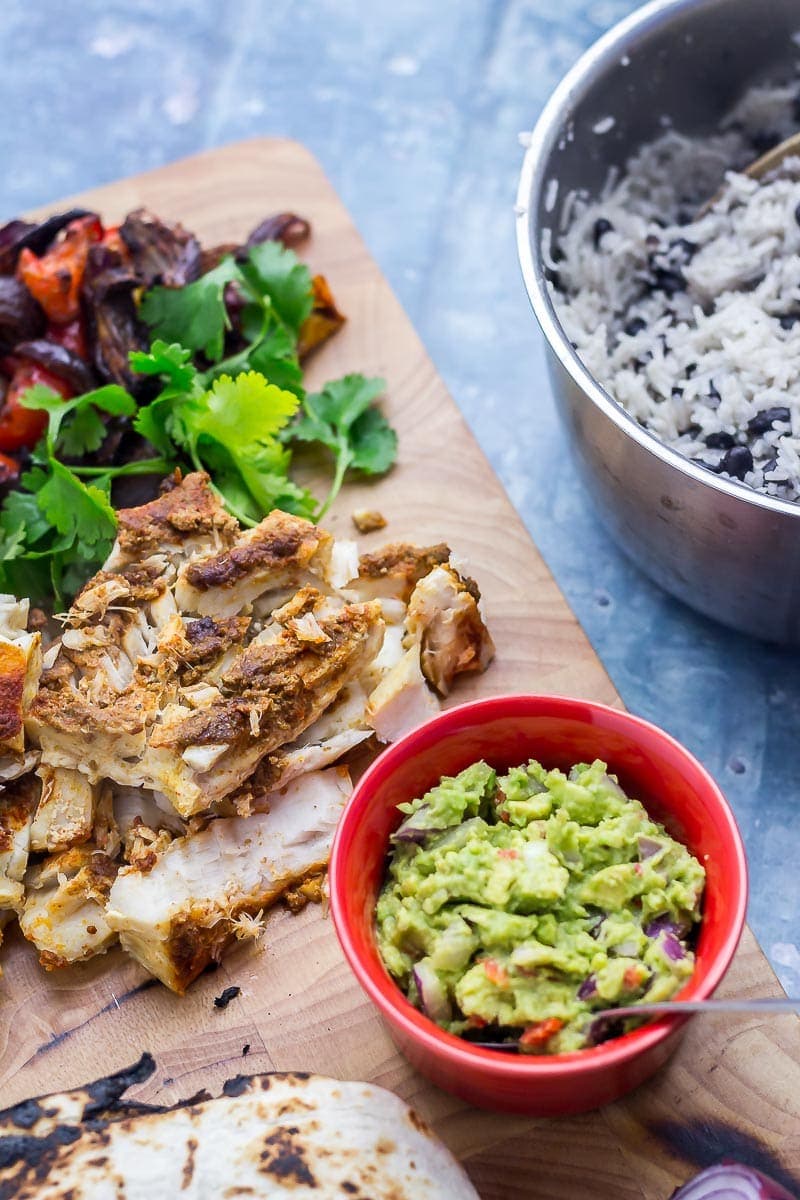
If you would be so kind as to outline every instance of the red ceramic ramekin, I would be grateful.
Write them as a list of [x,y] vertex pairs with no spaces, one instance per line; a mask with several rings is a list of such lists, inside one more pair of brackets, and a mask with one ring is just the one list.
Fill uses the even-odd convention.
[[743,845],[733,814],[714,780],[688,751],[660,729],[623,711],[587,701],[548,696],[509,695],[472,702],[444,712],[385,750],[358,783],[340,821],[330,858],[329,885],[333,919],[342,948],[360,984],[383,1015],[397,1044],[412,1064],[436,1084],[477,1106],[532,1115],[555,1116],[583,1111],[608,1103],[642,1083],[666,1061],[678,1042],[687,1017],[666,1017],[591,1049],[561,1055],[526,1057],[481,1049],[443,1031],[410,1004],[384,968],[376,946],[374,908],[385,870],[390,835],[402,820],[396,805],[421,795],[446,775],[453,775],[481,757],[501,770],[536,757],[548,767],[567,769],[579,761],[604,760],[628,794],[641,800],[650,812],[706,866],[707,882],[693,977],[679,995],[686,999],[709,998],[721,981],[735,952],[744,924],[747,895],[747,871]]

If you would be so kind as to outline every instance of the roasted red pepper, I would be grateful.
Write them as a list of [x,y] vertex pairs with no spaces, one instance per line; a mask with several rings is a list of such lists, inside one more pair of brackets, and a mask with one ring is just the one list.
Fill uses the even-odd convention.
[[509,985],[509,976],[504,966],[493,959],[488,958],[483,961],[484,972],[488,980],[496,986],[502,988],[507,988]]
[[647,977],[647,972],[645,968],[633,965],[626,968],[623,977],[623,984],[626,990],[631,991],[635,991],[639,989]]
[[558,1018],[551,1017],[535,1023],[526,1028],[519,1039],[521,1047],[542,1048],[564,1025],[564,1021]]
[[47,423],[47,414],[42,410],[27,408],[20,404],[19,397],[35,384],[42,384],[66,398],[73,394],[70,388],[62,379],[34,363],[23,363],[16,368],[10,382],[0,414],[0,451],[14,451],[24,448],[33,448],[45,430]]
[[59,325],[51,322],[48,326],[45,335],[47,340],[57,343],[86,361],[88,357],[88,351],[86,335],[83,321],[80,317],[68,323]]
[[19,277],[44,310],[49,320],[58,324],[66,324],[76,319],[80,312],[80,290],[90,246],[102,240],[103,228],[98,218],[89,216],[70,222],[63,235],[43,256],[39,257],[26,247],[20,252],[17,269]]
[[12,487],[16,485],[19,479],[21,470],[20,463],[12,456],[0,453],[0,488]]

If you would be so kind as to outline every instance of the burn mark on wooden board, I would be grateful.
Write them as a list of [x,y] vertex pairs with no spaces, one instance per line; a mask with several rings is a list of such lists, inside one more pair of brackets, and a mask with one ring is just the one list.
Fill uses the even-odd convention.
[[800,1177],[788,1170],[772,1151],[755,1137],[732,1125],[719,1121],[705,1121],[686,1124],[676,1121],[663,1120],[650,1123],[649,1127],[672,1155],[683,1159],[700,1169],[714,1165],[723,1160],[739,1162],[752,1167],[772,1177],[790,1192],[800,1194]]
[[78,1025],[54,1035],[45,1043],[37,1049],[25,1065],[48,1053],[68,1040],[75,1034],[102,1016],[116,1009],[120,1008],[141,993],[145,992],[157,986],[159,981],[152,977],[119,996],[114,998],[99,1010]]

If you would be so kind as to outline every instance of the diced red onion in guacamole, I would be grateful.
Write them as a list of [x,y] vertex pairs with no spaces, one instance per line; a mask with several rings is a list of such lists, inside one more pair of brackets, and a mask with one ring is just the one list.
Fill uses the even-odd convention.
[[428,961],[423,959],[414,966],[413,973],[414,979],[420,999],[421,1008],[424,1014],[437,1022],[445,1022],[452,1019],[452,1008],[444,986],[433,968]]
[[668,914],[664,914],[655,918],[647,924],[644,930],[647,937],[652,938],[658,937],[660,933],[665,932],[671,933],[680,938],[685,936],[687,932],[686,927],[673,919]]
[[663,938],[662,944],[665,955],[673,961],[681,961],[685,956],[685,951],[683,946],[677,936],[671,932],[667,932]]
[[582,983],[578,989],[577,996],[579,1000],[586,1000],[597,994],[596,979],[593,974],[587,977]]

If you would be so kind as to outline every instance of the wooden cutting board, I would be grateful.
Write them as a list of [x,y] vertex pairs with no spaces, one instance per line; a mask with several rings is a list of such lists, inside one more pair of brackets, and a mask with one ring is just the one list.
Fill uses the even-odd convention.
[[[168,1104],[206,1087],[213,1093],[233,1074],[295,1069],[375,1082],[393,1089],[416,1107],[464,1162],[484,1200],[536,1197],[542,1200],[663,1200],[701,1164],[727,1156],[758,1163],[800,1191],[800,1026],[796,1018],[700,1018],[694,1023],[669,1067],[630,1097],[596,1113],[549,1122],[481,1113],[436,1090],[406,1065],[342,959],[329,917],[313,905],[298,916],[272,914],[263,950],[235,949],[216,973],[202,977],[183,1000],[170,994],[118,951],[71,971],[46,974],[16,932],[3,949],[0,988],[0,1107],[43,1092],[73,1086],[132,1063],[146,1048],[158,1058],[157,1075],[134,1091],[137,1098]],[[355,507],[378,507],[388,519],[388,529],[362,540],[365,546],[408,537],[420,542],[447,540],[479,581],[498,657],[486,675],[456,688],[453,701],[512,690],[570,694],[621,705],[609,680],[387,284],[314,158],[294,142],[266,139],[229,146],[76,198],[113,220],[142,204],[195,230],[205,244],[239,240],[267,214],[290,209],[310,218],[315,232],[303,255],[327,277],[349,324],[317,356],[308,372],[313,384],[355,369],[387,378],[387,411],[400,436],[398,468],[378,484],[347,488],[327,524],[338,535],[353,536],[350,514]],[[740,995],[779,995],[781,987],[748,931],[722,991]],[[213,998],[231,983],[243,989],[224,1011],[214,1007]]]

